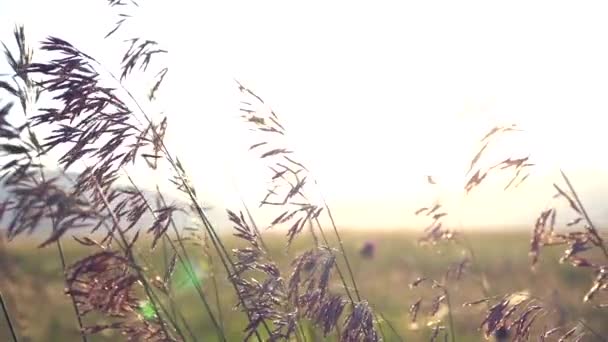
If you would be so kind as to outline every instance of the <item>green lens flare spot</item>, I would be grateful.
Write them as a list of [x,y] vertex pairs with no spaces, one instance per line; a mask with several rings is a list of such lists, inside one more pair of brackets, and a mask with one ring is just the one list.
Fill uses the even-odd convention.
[[146,300],[144,301],[140,301],[139,306],[139,312],[143,317],[145,320],[149,320],[157,318],[156,317],[156,313],[154,307],[151,302],[150,302]]
[[193,263],[186,266],[180,265],[176,271],[174,277],[176,290],[185,291],[185,290],[194,289],[195,282],[202,285],[205,280],[208,276],[210,267],[206,261],[203,260],[198,263]]

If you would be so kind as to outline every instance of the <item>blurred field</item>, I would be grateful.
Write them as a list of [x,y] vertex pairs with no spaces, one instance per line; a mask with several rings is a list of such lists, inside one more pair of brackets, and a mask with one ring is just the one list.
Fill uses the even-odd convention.
[[[546,249],[536,270],[531,271],[527,252],[529,237],[528,233],[469,233],[468,237],[475,251],[479,267],[466,272],[461,281],[449,283],[458,341],[480,341],[481,335],[478,329],[486,308],[483,304],[478,306],[462,307],[463,302],[484,298],[480,285],[485,283],[490,295],[500,295],[510,291],[528,291],[552,304],[555,312],[546,321],[549,327],[577,318],[583,318],[591,327],[604,336],[608,336],[608,314],[581,302],[594,277],[587,270],[559,264],[558,259],[562,248]],[[352,253],[351,258],[362,296],[381,312],[408,341],[426,341],[431,330],[425,326],[429,319],[421,312],[417,325],[411,323],[407,308],[421,296],[430,299],[431,291],[422,289],[409,289],[408,284],[420,276],[440,278],[450,264],[462,260],[463,249],[453,245],[431,248],[418,246],[414,233],[382,232],[371,231],[343,232],[347,250]],[[72,307],[68,298],[64,295],[60,264],[55,247],[36,249],[31,241],[26,242],[22,239],[0,247],[0,289],[7,298],[10,309],[17,321],[21,341],[78,341]],[[179,268],[174,279],[174,285],[178,309],[182,311],[193,331],[199,336],[208,336],[200,341],[215,340],[215,336],[204,311],[193,289],[180,280]],[[235,301],[231,286],[219,278],[223,318],[231,340],[238,341],[242,339],[243,316],[231,309]],[[292,257],[310,243],[301,237],[286,253],[283,237],[277,234],[266,238],[274,256],[282,263],[283,270]],[[213,296],[211,279],[201,253],[193,246],[191,254],[201,257],[198,266],[206,291]],[[64,246],[69,262],[85,252],[84,248],[64,238]],[[377,249],[373,258],[365,258],[358,253],[365,241],[375,241]],[[162,274],[162,252],[155,252],[156,259],[148,259],[151,268]],[[0,320],[0,341],[10,341],[3,316]],[[116,341],[116,335],[95,336],[91,341]],[[145,240],[140,246],[141,255],[152,255],[145,251],[148,245]],[[387,340],[395,340],[386,324],[384,330]],[[96,321],[91,317],[84,322],[91,324]]]

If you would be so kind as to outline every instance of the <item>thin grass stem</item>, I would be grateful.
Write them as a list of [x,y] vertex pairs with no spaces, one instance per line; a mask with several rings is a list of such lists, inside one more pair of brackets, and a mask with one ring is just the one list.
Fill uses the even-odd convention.
[[0,292],[0,304],[2,308],[9,330],[9,331],[14,342],[18,342],[18,340],[16,330],[12,322],[9,312],[8,308],[3,295],[1,291]]
[[453,316],[453,308],[451,304],[451,300],[450,295],[447,289],[448,288],[442,287],[446,298],[446,302],[448,307],[448,319],[450,330],[450,338],[451,342],[456,342],[456,334],[454,321]]
[[588,224],[587,229],[592,236],[596,239],[595,243],[602,251],[607,260],[608,258],[608,249],[605,244],[596,227],[593,223],[574,188],[569,179],[566,175],[563,170],[560,170],[561,174],[564,179],[574,198],[578,206],[585,218]]
[[357,301],[361,301],[361,297],[357,285],[352,268],[349,261],[343,241],[340,234],[338,230],[334,219],[330,209],[325,199],[323,197],[323,204],[327,211],[328,216],[330,220],[333,230],[338,240],[338,243],[350,277],[357,300]]
[[[100,186],[98,181],[93,177],[95,188],[108,212],[114,224],[117,228],[121,241],[124,246],[123,248],[127,257],[138,274],[138,278],[142,283],[146,294],[154,310],[158,315],[160,325],[165,336],[170,336],[166,328],[166,324],[160,314],[159,306],[168,317],[167,311],[154,294],[145,276],[138,265],[132,253],[128,248],[129,244],[120,225],[119,221],[111,207],[105,194]],[[171,320],[174,327],[180,336],[185,340],[185,337],[179,328],[179,325],[169,317],[167,318]]]
[[404,340],[402,336],[400,335],[391,322],[391,321],[386,318],[382,312],[378,312],[378,315],[382,318],[384,322],[386,322],[388,326],[396,337],[397,337],[399,341],[404,342]]
[[[343,273],[341,269],[337,263],[335,264],[336,270],[346,292],[347,296],[348,296],[351,303],[351,305],[354,309],[355,303],[355,302],[350,290]],[[329,246],[329,242],[321,225],[318,219],[319,218],[315,218],[315,221],[321,234],[323,240],[327,246]],[[333,255],[333,250],[329,249],[330,253],[332,253]]]
[[[88,342],[87,336],[84,331],[84,325],[76,302],[73,296],[69,296],[76,318],[79,330],[79,333],[83,342]],[[59,238],[56,242],[57,249],[60,259],[64,277],[65,281],[65,277],[67,266],[63,249],[60,239]]]
[[[172,249],[176,254],[180,262],[185,269],[195,288],[211,320],[215,327],[219,332],[219,336],[222,341],[226,340],[224,332],[223,322],[221,318],[221,311],[218,294],[217,302],[220,319],[219,321],[215,318],[208,301],[192,268],[192,264],[190,256],[189,256],[180,236],[177,227],[173,218],[170,218],[170,223],[176,235],[176,239],[178,242],[186,260],[182,256],[177,249],[175,245],[166,232],[163,235],[163,244],[166,240]],[[141,190],[139,188],[130,175],[125,171],[127,178],[145,204],[147,209],[156,220],[156,214]],[[164,197],[161,192],[157,189],[157,192],[163,205],[167,205]]]
[[[107,70],[100,62],[95,62],[106,70],[109,75],[118,83],[121,88],[129,97],[144,117],[151,129],[154,138],[159,141],[166,158],[172,167],[177,171],[178,177],[192,204],[195,208],[197,214],[202,221],[205,228],[210,237],[215,249],[216,249],[232,283],[239,299],[245,309],[248,318],[251,323],[251,317],[246,305],[242,299],[238,287],[232,279],[232,274],[231,269],[228,265],[229,262],[233,271],[237,269],[230,258],[227,250],[198,203],[196,197],[193,193],[184,176],[179,170],[177,161],[173,158],[166,145],[152,124],[151,118],[144,110],[132,93],[126,88],[122,84],[111,71]],[[270,329],[264,319],[262,322],[264,327],[270,336]],[[258,340],[262,340],[257,330],[255,333]]]
[[600,341],[604,342],[608,341],[608,340],[606,337],[602,336],[585,322],[584,320],[579,318],[577,321],[579,323],[586,329],[594,335]]

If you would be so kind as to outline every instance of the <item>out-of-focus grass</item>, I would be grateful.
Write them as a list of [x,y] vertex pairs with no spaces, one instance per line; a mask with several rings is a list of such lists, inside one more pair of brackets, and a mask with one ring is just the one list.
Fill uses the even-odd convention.
[[[561,248],[547,249],[543,252],[540,263],[534,271],[530,269],[527,255],[529,235],[525,233],[467,233],[468,237],[476,253],[478,264],[474,273],[467,273],[461,281],[451,283],[450,289],[459,341],[479,341],[481,334],[478,330],[486,306],[462,307],[464,302],[482,298],[481,284],[485,281],[489,294],[495,295],[524,290],[555,304],[555,313],[547,325],[558,324],[559,316],[564,320],[582,318],[597,331],[608,336],[608,314],[581,302],[592,281],[593,275],[585,269],[576,269],[558,262]],[[421,341],[427,338],[430,330],[425,326],[428,320],[422,312],[417,324],[411,324],[407,309],[420,296],[430,299],[431,291],[424,289],[410,289],[408,284],[420,276],[440,278],[449,264],[463,259],[463,249],[455,245],[429,248],[418,246],[415,234],[399,232],[344,231],[343,236],[361,293],[374,307],[384,314],[407,340]],[[32,241],[22,240],[4,246],[2,264],[11,266],[0,269],[0,289],[8,298],[9,305],[16,320],[22,341],[78,341],[70,300],[64,295],[60,264],[55,248],[37,249]],[[214,340],[216,335],[193,288],[183,281],[186,277],[178,270],[174,277],[175,294],[178,307],[187,319],[192,329],[203,341]],[[232,287],[223,279],[219,279],[223,316],[230,341],[242,340],[241,330],[245,326],[243,316],[233,309],[235,298]],[[294,242],[290,250],[286,251],[283,236],[270,234],[265,238],[272,254],[284,269],[295,254],[312,243],[304,237]],[[140,244],[140,251],[152,268],[162,275],[163,254],[160,246],[153,254],[147,250],[147,241]],[[199,268],[205,290],[213,298],[208,268],[204,263],[200,250],[193,246],[189,254],[198,258],[194,266]],[[85,248],[65,239],[64,248],[68,260],[75,260],[86,252]],[[367,260],[357,253],[366,240],[375,241],[377,249],[373,258]],[[109,334],[93,336],[90,341],[115,341],[116,335]],[[0,320],[0,341],[10,340],[5,322]],[[385,326],[387,340],[393,340],[389,329]],[[84,320],[89,324],[99,323],[92,317]],[[235,241],[228,239],[229,244]]]

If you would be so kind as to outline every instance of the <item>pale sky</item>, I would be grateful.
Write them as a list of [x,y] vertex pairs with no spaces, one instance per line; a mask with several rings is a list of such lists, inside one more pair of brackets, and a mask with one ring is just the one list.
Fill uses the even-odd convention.
[[[261,200],[265,186],[261,164],[247,152],[247,128],[239,123],[239,99],[233,79],[239,80],[264,98],[283,119],[294,148],[315,174],[341,226],[375,228],[424,226],[411,213],[439,197],[449,207],[453,222],[469,226],[531,223],[553,196],[550,183],[558,180],[559,166],[569,173],[598,221],[608,222],[608,212],[600,201],[608,192],[608,160],[603,149],[607,144],[605,119],[608,113],[608,3],[601,1],[304,1],[142,1],[142,9],[134,21],[115,40],[102,40],[116,19],[102,0],[0,0],[0,38],[11,43],[13,23],[24,23],[31,42],[52,34],[67,40],[113,67],[120,39],[138,35],[156,40],[168,48],[170,75],[161,99],[169,119],[170,143],[212,205],[234,207],[238,205],[230,180],[232,176],[249,203]],[[494,150],[498,159],[530,153],[537,166],[525,185],[505,194],[501,188],[509,179],[500,176],[463,200],[464,173],[477,148],[476,142],[494,125],[515,123],[525,129]],[[443,185],[434,191],[424,181],[430,173]]]

